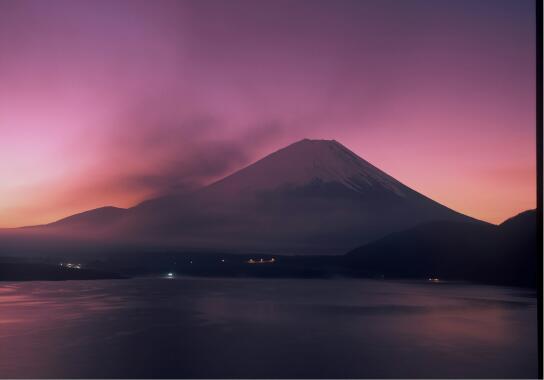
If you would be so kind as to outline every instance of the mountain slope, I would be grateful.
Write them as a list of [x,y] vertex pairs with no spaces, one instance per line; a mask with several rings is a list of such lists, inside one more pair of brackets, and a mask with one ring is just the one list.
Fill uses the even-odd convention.
[[103,207],[87,211],[67,217],[46,225],[48,227],[59,227],[68,226],[66,227],[94,228],[100,225],[113,223],[121,218],[125,213],[126,209],[110,206]]
[[346,250],[392,232],[432,220],[448,220],[469,221],[473,220],[451,210],[414,191],[359,157],[336,141],[306,139],[290,145],[223,179],[187,196],[162,198],[150,201],[129,211],[132,231],[142,234],[156,234],[166,241],[191,247],[201,247],[242,251],[273,251],[287,253],[342,253]]
[[472,223],[446,222],[434,222],[418,226],[401,232],[395,233],[351,251],[345,257],[347,266],[354,272],[367,276],[383,275],[391,277],[437,277],[448,279],[457,279],[529,286],[535,286],[536,280],[536,210],[530,210],[510,219],[498,226]]
[[317,179],[325,183],[337,183],[352,191],[361,193],[366,190],[380,188],[386,191],[392,192],[399,196],[403,196],[410,191],[407,187],[361,158],[334,140],[314,140],[304,139],[277,151],[267,156],[253,164],[209,186],[207,191],[215,191],[225,194],[247,193],[253,191],[259,191],[274,190],[285,186],[298,187],[307,185]]
[[218,249],[239,252],[258,252],[341,254],[347,250],[385,235],[431,221],[474,221],[414,191],[364,160],[334,140],[309,140],[305,139],[277,151],[227,177],[192,193],[152,199],[128,210],[96,210],[68,218],[42,229],[48,230],[60,226],[89,235],[99,234],[101,238],[190,249]]

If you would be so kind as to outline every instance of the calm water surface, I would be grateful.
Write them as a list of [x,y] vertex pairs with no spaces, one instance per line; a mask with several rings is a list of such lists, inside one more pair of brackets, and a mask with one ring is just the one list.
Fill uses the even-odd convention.
[[173,280],[146,278],[127,280],[13,283],[0,283],[0,378],[33,377],[216,377],[328,378],[395,377],[537,377],[537,333],[536,300],[530,292],[520,289],[460,284],[440,284],[337,279],[332,280],[210,279],[181,278]]

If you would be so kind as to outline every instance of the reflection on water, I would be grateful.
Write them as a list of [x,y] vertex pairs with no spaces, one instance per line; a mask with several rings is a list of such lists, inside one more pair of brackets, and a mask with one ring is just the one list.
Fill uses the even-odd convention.
[[379,377],[537,377],[536,298],[525,290],[487,286],[355,280],[284,280],[179,278],[175,280],[149,279],[130,280],[11,283],[0,285],[0,377],[249,377],[294,378],[298,377],[343,378]]

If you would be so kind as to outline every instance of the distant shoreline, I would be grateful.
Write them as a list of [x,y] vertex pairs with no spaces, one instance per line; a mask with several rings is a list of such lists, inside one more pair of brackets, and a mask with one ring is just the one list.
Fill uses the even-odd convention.
[[79,280],[121,279],[125,279],[130,278],[121,274],[89,269],[78,269],[66,268],[59,266],[48,264],[24,263],[0,263],[0,282],[5,281],[56,281]]

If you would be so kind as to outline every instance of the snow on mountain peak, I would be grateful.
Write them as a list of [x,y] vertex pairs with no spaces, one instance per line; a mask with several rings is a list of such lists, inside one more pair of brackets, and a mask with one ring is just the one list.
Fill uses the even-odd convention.
[[324,182],[335,182],[340,183],[355,191],[361,191],[365,188],[375,188],[379,187],[387,191],[391,191],[400,196],[404,196],[408,189],[396,180],[364,160],[335,140],[317,140],[303,139],[273,153],[237,172],[211,185],[210,188],[221,189],[225,191],[234,192],[261,190],[273,190],[286,185],[298,187],[303,186],[317,180]]

